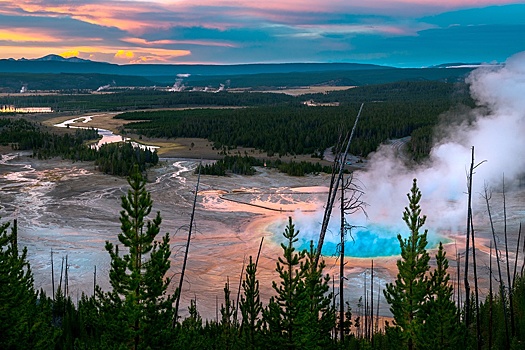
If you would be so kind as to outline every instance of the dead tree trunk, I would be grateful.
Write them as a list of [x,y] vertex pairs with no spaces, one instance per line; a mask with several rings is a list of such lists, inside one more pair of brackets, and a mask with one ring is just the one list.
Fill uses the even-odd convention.
[[[471,227],[470,222],[471,215],[472,181],[472,176],[474,168],[474,147],[472,147],[472,157],[468,179],[468,183],[467,188],[468,192],[467,227],[466,226],[467,232],[465,252],[465,268],[464,275],[465,295],[466,295],[465,302],[465,326],[468,328],[470,324],[470,287],[468,277],[469,261],[470,239],[470,231]],[[467,336],[466,332],[464,336]]]
[[198,177],[195,192],[192,210],[190,221],[189,229],[186,246],[181,275],[179,283],[178,290],[176,291],[177,295],[174,312],[173,326],[174,328],[178,320],[178,312],[180,300],[182,292],[182,288],[187,261],[188,254],[189,250],[194,219],[195,210],[198,191],[200,180],[202,162],[200,162],[199,165]]
[[52,285],[52,289],[53,297],[52,295],[53,301],[55,298],[55,290],[54,273],[54,268],[53,255],[54,253],[52,249],[51,250],[51,268],[52,272],[51,273]]
[[370,310],[370,329],[369,333],[372,344],[372,348],[374,348],[373,332],[374,328],[374,305],[373,300],[374,300],[373,296],[374,288],[373,284],[374,282],[374,265],[373,260],[372,258],[371,265],[371,288],[370,305],[371,303]]
[[507,233],[507,225],[506,204],[506,200],[505,179],[503,175],[502,184],[503,209],[504,215],[504,231],[505,247],[506,261],[507,275],[509,304],[510,313],[511,333],[512,337],[514,337],[515,333],[514,311],[513,304],[513,293],[511,281],[511,276],[509,262],[508,244]]
[[456,255],[457,275],[457,293],[458,317],[458,327],[461,321],[461,306],[462,302],[461,297],[461,272],[460,274],[461,259],[460,255],[457,250],[457,245],[456,248]]
[[339,245],[340,261],[340,265],[339,304],[339,318],[340,316],[339,330],[341,341],[344,341],[344,317],[345,313],[344,308],[344,281],[345,249],[346,233],[347,231],[351,233],[352,226],[346,222],[345,215],[350,215],[355,213],[360,210],[366,215],[365,209],[366,204],[362,199],[364,192],[360,186],[354,182],[353,174],[351,174],[345,179],[343,178],[343,174],[341,174],[341,184],[340,214],[341,218],[340,227],[340,241]]
[[234,315],[234,322],[237,322],[237,320],[239,305],[241,291],[242,283],[242,279],[245,267],[245,255],[243,258],[243,263],[240,275],[239,281],[238,290],[235,308]]
[[521,227],[522,227],[521,223],[520,223],[518,235],[518,239],[516,249],[515,260],[513,276],[513,280],[512,287],[514,287],[516,276],[517,268],[517,264],[519,256],[519,248],[521,236]]
[[506,345],[505,348],[509,350],[510,344],[508,324],[508,319],[505,296],[505,288],[503,280],[501,271],[499,251],[498,251],[496,238],[495,231],[491,214],[490,205],[491,193],[490,195],[487,186],[485,186],[485,192],[484,197],[486,201],[487,207],[493,238],[496,255],[500,287],[500,296],[502,304],[505,324]]
[[489,271],[489,331],[489,338],[488,349],[492,349],[492,340],[493,332],[492,334],[493,326],[493,300],[492,279],[492,240],[490,243],[490,250]]
[[475,233],[472,220],[472,215],[471,218],[471,224],[472,246],[473,268],[474,276],[475,298],[476,317],[476,321],[477,349],[481,350],[482,346],[481,331],[481,327],[479,307],[479,294],[477,274],[476,250],[475,245]]
[[344,344],[344,317],[345,319],[344,310],[344,281],[345,277],[344,272],[345,245],[345,223],[344,200],[344,185],[341,188],[341,212],[340,243],[340,268],[339,275],[340,273],[339,294],[339,332],[340,340],[341,344]]
[[[343,173],[350,145],[364,104],[361,104],[360,108],[353,127],[350,133],[345,137],[344,141],[340,144],[334,161],[328,196],[323,218],[321,229],[317,246],[317,250],[315,260],[315,264],[317,267],[322,250],[323,244],[335,200],[338,191],[339,183]],[[346,145],[344,152],[342,150],[345,145]]]

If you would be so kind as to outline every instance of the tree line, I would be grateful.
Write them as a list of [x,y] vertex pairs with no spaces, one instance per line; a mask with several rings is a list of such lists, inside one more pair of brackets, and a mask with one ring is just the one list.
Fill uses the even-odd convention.
[[44,95],[36,95],[26,96],[15,94],[0,97],[0,105],[15,105],[19,107],[48,106],[58,112],[85,112],[108,111],[124,111],[138,109],[171,108],[207,106],[228,106],[232,107],[258,105],[271,105],[281,103],[296,103],[297,98],[283,94],[277,94],[257,92],[232,93],[224,92],[213,93],[207,92],[171,92],[148,89],[148,90],[137,89],[101,94],[92,94],[88,91],[71,91],[71,94]]
[[[355,155],[365,156],[376,149],[379,144],[389,139],[412,136],[408,149],[414,159],[419,161],[428,156],[433,138],[433,127],[439,122],[439,115],[455,106],[473,107],[474,103],[468,92],[468,85],[454,80],[454,84],[437,81],[410,81],[361,86],[347,90],[295,96],[277,93],[244,92],[240,93],[171,92],[150,90],[134,90],[101,95],[57,95],[23,96],[15,95],[0,97],[0,104],[14,104],[18,106],[50,106],[56,111],[125,111],[139,109],[195,107],[253,107],[239,110],[206,110],[198,112],[182,111],[171,111],[125,114],[118,117],[123,119],[149,122],[133,123],[125,131],[160,137],[202,137],[214,142],[219,150],[223,145],[230,147],[244,146],[257,148],[273,154],[310,154],[321,152],[335,144],[339,129],[352,125],[356,110],[362,102],[366,103],[364,116],[358,126],[351,151]],[[306,107],[301,104],[310,99],[321,103],[338,102],[340,107]]]
[[60,157],[74,161],[94,161],[98,169],[107,174],[122,176],[128,176],[136,163],[142,172],[148,167],[158,164],[159,159],[156,151],[135,146],[128,142],[122,143],[105,144],[99,147],[93,147],[87,142],[96,140],[100,137],[97,130],[93,128],[83,129],[69,129],[74,131],[59,135],[43,130],[42,125],[22,119],[13,119],[1,118],[0,123],[0,145],[11,146],[13,150],[32,150],[34,158],[47,159],[54,157]]
[[253,147],[273,155],[321,154],[336,143],[340,129],[349,129],[353,124],[361,102],[365,102],[364,114],[357,127],[350,151],[354,155],[365,156],[376,150],[379,145],[387,140],[413,136],[408,150],[416,161],[426,157],[430,151],[433,127],[438,123],[440,115],[458,104],[468,106],[473,104],[464,85],[432,82],[410,83],[406,82],[360,87],[343,91],[301,96],[301,100],[310,99],[320,102],[340,102],[340,106],[320,107],[306,106],[298,102],[236,109],[199,109],[185,110],[132,112],[120,114],[115,118],[136,121],[125,125],[125,131],[145,136],[166,138],[189,137],[205,138],[212,142],[215,148]]
[[[299,233],[290,218],[283,234],[282,251],[276,262],[277,280],[272,282],[273,295],[266,305],[261,301],[258,274],[259,253],[249,257],[237,298],[229,281],[225,281],[220,313],[215,320],[203,320],[198,311],[196,300],[190,301],[188,316],[182,320],[172,306],[181,295],[178,289],[172,294],[166,293],[173,277],[166,276],[170,263],[169,233],[159,236],[162,220],[160,213],[152,214],[152,200],[140,171],[136,166],[128,181],[130,189],[121,201],[119,244],[106,243],[105,248],[111,259],[109,274],[111,288],[106,292],[96,285],[92,296],[83,295],[75,306],[68,293],[67,278],[61,279],[57,291],[51,296],[35,290],[26,247],[19,251],[17,222],[1,224],[0,232],[0,347],[6,349],[279,349],[522,349],[525,341],[525,281],[522,270],[509,290],[517,302],[513,304],[515,331],[506,343],[502,321],[510,315],[500,311],[503,300],[490,294],[479,309],[481,324],[465,325],[465,310],[454,303],[447,258],[442,245],[437,249],[435,269],[431,269],[426,237],[428,231],[422,229],[426,219],[419,206],[421,194],[414,179],[403,218],[410,232],[407,238],[398,237],[401,249],[396,280],[385,287],[384,294],[394,319],[383,329],[373,327],[373,313],[354,317],[349,304],[343,319],[338,319],[330,275],[324,274],[325,262],[316,263],[313,241],[309,249],[298,250],[296,244]],[[344,337],[338,338],[335,331],[338,322],[344,322]],[[480,343],[475,334],[475,327],[480,325],[485,341]],[[363,332],[365,324],[369,331]]]
[[200,165],[196,168],[195,173],[200,173],[204,175],[209,175],[224,176],[231,173],[242,175],[254,175],[256,171],[255,167],[261,167],[276,168],[281,172],[291,176],[303,176],[307,174],[331,173],[332,169],[330,166],[323,166],[318,162],[314,163],[305,161],[295,162],[296,161],[285,162],[280,159],[271,160],[261,159],[246,155],[245,156],[235,155],[226,155],[224,158],[210,164]]

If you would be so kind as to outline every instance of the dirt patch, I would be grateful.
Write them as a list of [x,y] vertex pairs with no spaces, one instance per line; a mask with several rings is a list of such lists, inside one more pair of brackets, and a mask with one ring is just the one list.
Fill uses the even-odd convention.
[[[261,91],[259,92],[274,93],[281,93],[296,96],[307,94],[326,93],[332,91],[339,91],[351,89],[357,86],[302,86],[304,87],[299,87],[283,89],[267,90]],[[241,88],[239,89],[230,89],[227,91],[234,92],[243,92],[248,90],[245,88]]]

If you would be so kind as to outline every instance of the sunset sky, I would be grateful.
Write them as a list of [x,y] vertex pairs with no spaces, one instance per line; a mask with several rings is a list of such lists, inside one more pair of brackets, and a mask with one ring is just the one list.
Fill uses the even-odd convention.
[[308,0],[113,0],[0,0],[0,58],[35,58],[50,54],[123,64],[130,63],[192,63],[215,64],[301,62],[352,62],[381,64],[402,67],[419,67],[451,62],[500,62],[515,53],[525,50],[525,2],[506,0]]

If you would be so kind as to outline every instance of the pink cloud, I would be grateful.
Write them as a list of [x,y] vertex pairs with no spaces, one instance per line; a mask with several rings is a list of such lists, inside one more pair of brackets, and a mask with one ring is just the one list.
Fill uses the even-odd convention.
[[203,46],[233,47],[237,47],[237,45],[231,43],[215,41],[195,40],[167,40],[169,39],[161,40],[153,40],[151,41],[140,38],[123,38],[122,41],[133,44],[144,46],[155,46],[178,45],[185,44]]

